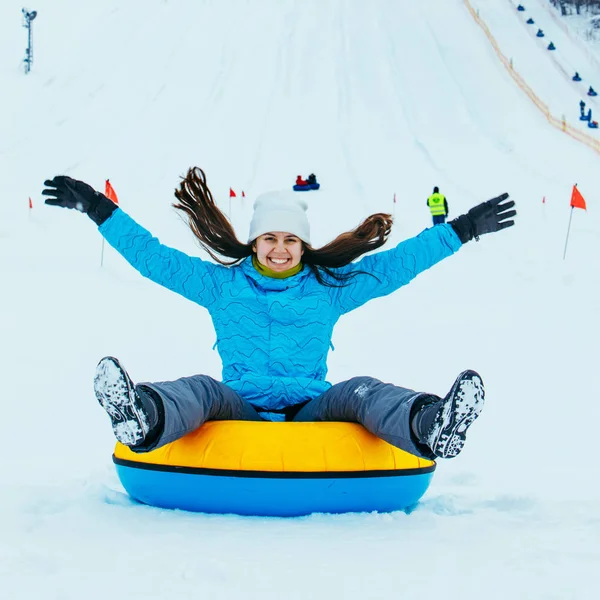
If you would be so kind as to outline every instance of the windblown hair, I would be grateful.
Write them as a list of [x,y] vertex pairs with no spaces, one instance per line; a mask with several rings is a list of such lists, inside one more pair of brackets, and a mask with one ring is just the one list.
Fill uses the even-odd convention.
[[[238,240],[230,221],[217,206],[206,182],[206,175],[198,166],[190,169],[175,193],[178,202],[172,205],[187,216],[189,226],[201,245],[216,262],[228,266],[232,265],[253,254],[252,243],[244,244]],[[377,213],[368,217],[354,230],[343,233],[331,242],[317,249],[305,244],[302,262],[311,269],[320,283],[324,285],[337,287],[334,282],[344,285],[351,278],[362,272],[355,272],[348,274],[337,273],[333,270],[347,265],[357,258],[384,245],[391,231],[393,219],[389,214]]]

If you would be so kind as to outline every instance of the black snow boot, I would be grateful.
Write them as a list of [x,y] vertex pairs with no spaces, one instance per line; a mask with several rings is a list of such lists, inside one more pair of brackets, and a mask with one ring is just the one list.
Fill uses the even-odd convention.
[[100,404],[110,417],[115,436],[119,442],[130,447],[146,445],[157,438],[161,428],[162,403],[156,392],[145,386],[135,386],[125,370],[116,358],[108,356],[101,359],[97,366],[94,381],[94,392]]
[[466,370],[459,375],[445,398],[434,401],[432,397],[428,396],[414,415],[411,425],[413,432],[421,444],[430,450],[434,458],[452,458],[456,456],[462,451],[465,441],[467,430],[479,415],[483,407],[484,399],[484,388],[482,380],[479,374],[471,370]]

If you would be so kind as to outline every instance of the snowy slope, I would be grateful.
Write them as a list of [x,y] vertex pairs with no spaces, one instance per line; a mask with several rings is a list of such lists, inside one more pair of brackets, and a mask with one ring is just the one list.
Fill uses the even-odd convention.
[[[591,572],[600,559],[595,428],[600,418],[596,378],[600,328],[597,309],[600,281],[596,262],[600,233],[597,187],[600,156],[552,127],[512,80],[461,0],[346,2],[342,0],[110,1],[38,0],[34,27],[35,63],[28,77],[19,70],[25,46],[19,3],[7,0],[0,4],[0,271],[2,275],[0,351],[6,457],[0,482],[0,590],[5,598],[261,598],[341,597],[591,599],[598,593]],[[204,310],[144,280],[108,247],[100,269],[101,240],[92,222],[78,214],[42,206],[43,179],[63,172],[100,188],[110,177],[123,208],[169,245],[202,257],[188,229],[170,207],[179,177],[193,164],[205,169],[212,190],[243,239],[247,232],[253,197],[262,191],[290,186],[297,174],[317,173],[323,189],[308,198],[317,246],[376,211],[395,212],[394,242],[416,234],[431,223],[424,202],[435,184],[448,196],[452,217],[505,190],[519,203],[518,227],[471,244],[394,295],[374,301],[339,321],[329,362],[331,382],[366,373],[408,387],[444,394],[460,370],[477,368],[486,382],[488,403],[460,458],[439,464],[431,487],[416,512],[276,520],[185,514],[136,505],[122,492],[111,462],[113,440],[109,422],[93,398],[91,383],[96,362],[107,353],[120,357],[137,381],[171,379],[199,372],[221,375],[210,319]],[[479,0],[480,15],[536,93],[557,111],[578,110],[579,93],[527,30],[509,0]],[[569,68],[584,60],[584,52],[549,19],[544,24]],[[573,213],[567,260],[562,260],[572,184],[578,183],[589,209]],[[229,186],[247,198],[228,199]],[[591,78],[592,64],[577,69]]]

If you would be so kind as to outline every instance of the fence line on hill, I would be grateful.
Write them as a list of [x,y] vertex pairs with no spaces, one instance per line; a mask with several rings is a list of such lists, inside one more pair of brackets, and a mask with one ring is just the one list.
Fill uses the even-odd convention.
[[600,141],[574,127],[567,123],[565,117],[558,118],[553,115],[548,107],[535,93],[520,74],[516,71],[511,61],[502,52],[498,43],[481,17],[478,9],[474,8],[469,0],[463,0],[466,7],[473,18],[483,31],[491,44],[496,54],[520,89],[526,94],[533,103],[544,115],[550,124],[554,127],[565,133],[577,141],[584,144],[599,154],[600,154]]

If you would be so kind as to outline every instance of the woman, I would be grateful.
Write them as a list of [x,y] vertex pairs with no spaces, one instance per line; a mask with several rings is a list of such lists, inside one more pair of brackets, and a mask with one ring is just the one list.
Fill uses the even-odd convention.
[[477,206],[450,223],[430,229],[388,251],[369,255],[356,264],[353,260],[385,244],[393,221],[388,214],[373,214],[354,230],[344,233],[320,249],[311,247],[306,203],[292,192],[271,192],[256,199],[247,244],[239,241],[225,215],[216,206],[202,170],[191,168],[175,194],[178,202],[173,206],[187,215],[192,232],[218,265],[166,247],[107,198],[85,183],[61,175],[45,182],[46,204],[75,209],[87,214],[99,227],[100,234],[141,274],[208,309],[216,329],[218,349],[223,362],[223,382],[201,374],[168,382],[134,384],[121,364],[113,356],[101,359],[94,380],[95,396],[110,417],[116,438],[136,452],[147,452],[177,439],[211,419],[325,421],[356,421],[377,436],[404,450],[426,458],[455,457],[463,448],[466,431],[482,410],[484,391],[480,375],[470,370],[461,373],[445,398],[392,385],[367,376],[356,377],[333,386],[325,380],[332,330],[339,317],[372,299],[393,292],[473,238],[512,226],[516,210],[507,193]]

